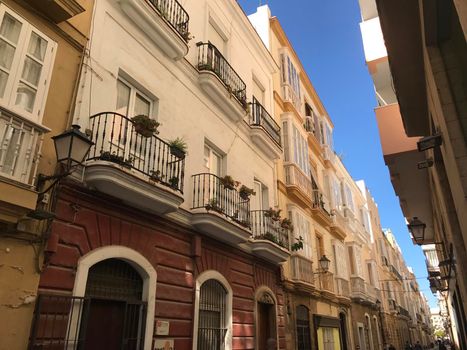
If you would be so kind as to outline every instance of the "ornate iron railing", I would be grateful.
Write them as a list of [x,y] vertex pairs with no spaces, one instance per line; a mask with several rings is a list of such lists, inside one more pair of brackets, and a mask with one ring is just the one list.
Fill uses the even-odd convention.
[[250,202],[249,198],[242,198],[242,196],[238,190],[225,185],[222,179],[213,174],[207,173],[201,173],[192,176],[193,182],[193,194],[192,209],[204,208],[209,211],[213,211],[222,214],[243,226],[249,228],[250,226]]
[[314,276],[312,268],[312,261],[305,258],[305,257],[298,255],[291,256],[292,270],[292,278],[297,281],[304,282],[310,284],[314,284]]
[[390,271],[394,274],[395,274],[398,279],[402,281],[403,279],[402,275],[399,272],[394,265],[391,264],[390,267]]
[[188,14],[177,0],[147,0],[159,13],[180,35],[186,42],[189,40],[189,16]]
[[314,189],[313,192],[313,207],[321,209],[323,212],[329,216],[331,215],[330,212],[329,202],[325,196],[320,190]]
[[40,152],[42,141],[42,135],[46,132],[46,128],[42,128],[1,108],[0,109],[0,175],[4,176],[16,181],[32,186],[34,185]]
[[251,106],[250,121],[250,125],[257,126],[261,126],[272,139],[280,146],[281,146],[280,128],[273,118],[266,110],[258,101],[253,95]]
[[197,43],[198,49],[198,71],[209,71],[214,73],[223,83],[228,91],[234,96],[235,96],[245,109],[247,108],[246,93],[246,85],[240,77],[221,53],[212,43]]
[[88,160],[104,160],[116,163],[129,169],[135,170],[147,176],[149,180],[163,184],[183,193],[184,170],[185,162],[184,157],[172,154],[170,145],[155,135],[146,137],[136,131],[135,125],[132,120],[125,116],[114,112],[103,112],[90,117],[91,135],[94,144],[89,153]]
[[[33,317],[28,349],[30,350],[39,349],[64,349],[71,350],[87,348],[91,344],[87,344],[90,338],[86,336],[88,332],[88,325],[92,317],[92,312],[90,313],[94,299],[87,297],[81,297],[61,295],[53,295],[39,294],[37,298]],[[139,301],[133,301],[121,300],[124,305],[124,325],[122,335],[120,333],[122,349],[132,349],[139,350],[143,348],[144,342],[144,328],[147,306],[145,302]]]
[[398,306],[398,310],[400,314],[406,317],[410,318],[410,314],[408,310],[401,306]]
[[252,235],[254,239],[264,239],[269,240],[279,245],[284,248],[289,249],[289,229],[281,226],[281,222],[277,221],[270,217],[266,216],[267,211],[259,210],[251,211],[251,225]]

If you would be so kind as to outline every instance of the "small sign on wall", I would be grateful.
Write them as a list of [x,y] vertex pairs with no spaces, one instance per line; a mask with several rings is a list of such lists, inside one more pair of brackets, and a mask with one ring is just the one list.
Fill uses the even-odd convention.
[[156,339],[155,341],[154,350],[175,350],[174,344],[174,340],[172,339]]
[[168,321],[157,320],[156,323],[156,335],[169,335],[169,330],[170,322]]

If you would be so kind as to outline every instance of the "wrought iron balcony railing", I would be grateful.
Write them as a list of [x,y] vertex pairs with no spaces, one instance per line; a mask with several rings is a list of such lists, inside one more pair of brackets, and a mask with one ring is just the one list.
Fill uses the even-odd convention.
[[185,160],[177,155],[173,155],[169,144],[155,135],[147,137],[137,132],[134,124],[132,120],[125,116],[114,112],[103,112],[90,117],[90,122],[92,135],[92,139],[95,144],[91,149],[87,160],[104,160],[116,163],[122,166],[136,171],[147,176],[149,180],[163,184],[183,193],[184,172]]
[[247,108],[246,85],[240,77],[221,53],[213,44],[200,42],[197,44],[198,48],[198,71],[208,71],[212,72],[222,81],[226,88],[232,95],[236,97],[239,102],[245,109]]
[[398,279],[402,281],[403,277],[402,276],[399,272],[394,265],[390,265],[390,271],[396,275]]
[[312,268],[312,261],[302,256],[298,255],[291,256],[292,272],[292,279],[300,282],[304,282],[310,284],[314,284],[314,276]]
[[[91,298],[62,295],[51,295],[39,294],[35,306],[30,335],[28,349],[82,349],[86,348],[91,344],[86,344],[86,335],[88,328],[89,317],[92,317],[92,312],[90,312]],[[134,349],[141,349],[144,342],[144,329],[141,329],[141,316],[145,314],[147,307],[146,302],[136,301],[129,301],[121,300],[125,305],[125,314],[124,318],[125,326],[121,336],[121,344],[122,348]]]
[[178,33],[186,42],[189,40],[189,16],[188,14],[177,0],[147,0],[157,11]]
[[38,162],[37,161],[40,156],[40,150],[42,142],[42,136],[46,129],[40,128],[29,122],[5,110],[0,109],[0,175],[25,184],[30,186],[34,185]]
[[329,216],[331,215],[330,212],[329,202],[322,192],[320,190],[314,189],[313,192],[313,207],[321,209],[323,212]]
[[254,96],[252,99],[251,107],[250,120],[250,125],[257,126],[261,126],[277,145],[281,146],[280,126],[279,126],[272,117],[266,110],[258,101]]
[[254,239],[264,239],[269,240],[275,243],[288,250],[289,248],[289,229],[281,226],[281,222],[265,215],[268,211],[260,210],[251,211],[251,226],[252,234]]
[[193,180],[193,194],[192,209],[204,208],[209,211],[213,211],[222,214],[243,226],[250,229],[250,200],[242,197],[240,193],[236,188],[232,188],[225,186],[221,178],[213,174],[207,173],[201,173],[192,176]]
[[410,314],[408,310],[401,306],[399,306],[398,309],[399,313],[404,316],[410,318]]

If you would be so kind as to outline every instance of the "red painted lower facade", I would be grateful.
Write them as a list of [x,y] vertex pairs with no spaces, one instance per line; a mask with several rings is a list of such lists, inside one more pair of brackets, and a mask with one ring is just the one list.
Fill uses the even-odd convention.
[[131,248],[146,258],[157,272],[155,311],[155,320],[170,321],[169,335],[152,337],[159,339],[173,339],[176,350],[193,349],[192,341],[194,329],[195,301],[195,287],[197,276],[208,270],[218,271],[229,283],[233,292],[232,309],[232,349],[254,349],[256,342],[255,312],[256,306],[255,294],[258,289],[265,287],[273,293],[276,300],[276,324],[278,344],[277,349],[285,349],[284,293],[281,286],[279,266],[268,263],[239,249],[212,240],[189,228],[183,227],[163,218],[149,215],[78,187],[61,187],[57,201],[56,217],[52,225],[45,267],[40,278],[39,293],[53,293],[72,295],[75,284],[75,275],[81,258],[95,249],[113,245]]

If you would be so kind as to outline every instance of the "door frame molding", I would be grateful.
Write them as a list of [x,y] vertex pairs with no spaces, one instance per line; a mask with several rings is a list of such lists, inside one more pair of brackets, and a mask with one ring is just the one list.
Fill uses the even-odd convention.
[[146,323],[144,345],[144,350],[151,350],[153,337],[156,292],[157,272],[149,261],[142,255],[138,252],[130,248],[116,245],[96,248],[86,254],[79,259],[75,279],[73,291],[73,296],[84,297],[85,293],[88,275],[90,267],[101,261],[112,258],[121,259],[129,264],[138,271],[143,281],[143,287],[142,300],[147,303]]

